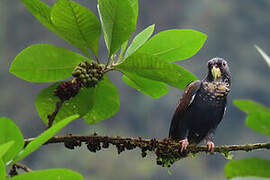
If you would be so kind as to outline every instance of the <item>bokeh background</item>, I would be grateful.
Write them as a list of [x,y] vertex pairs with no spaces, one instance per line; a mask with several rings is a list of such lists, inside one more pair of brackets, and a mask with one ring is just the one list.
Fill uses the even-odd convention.
[[[240,144],[262,142],[269,140],[265,137],[245,127],[245,115],[232,104],[233,99],[252,99],[270,107],[270,82],[269,78],[270,72],[266,64],[255,50],[254,43],[270,54],[270,0],[247,0],[243,1],[221,0],[139,0],[139,11],[138,26],[135,34],[152,24],[156,24],[155,33],[165,30],[175,28],[183,29],[190,28],[206,33],[208,37],[207,42],[198,54],[188,60],[179,62],[178,63],[188,69],[200,79],[206,75],[206,62],[210,59],[217,56],[225,58],[228,62],[231,68],[233,79],[232,91],[229,97],[227,113],[217,130],[215,140],[216,145],[229,144]],[[61,145],[49,145],[41,148],[22,162],[26,164],[34,170],[50,168],[70,168],[83,174],[86,179],[97,179],[101,180],[112,179],[182,179],[186,180],[207,179],[211,180],[225,179],[223,169],[227,161],[221,154],[211,155],[201,154],[195,158],[188,158],[176,163],[170,170],[171,175],[163,168],[156,165],[154,155],[143,159],[138,150],[125,152],[118,156],[115,148],[104,150],[95,154],[88,151],[84,146],[73,151],[66,149]],[[40,43],[50,43],[62,47],[74,49],[68,44],[40,24],[27,10],[19,0],[0,0],[0,115],[12,118],[22,131],[25,137],[34,137],[41,133],[45,126],[39,118],[34,106],[35,97],[42,88],[49,84],[37,84],[26,82],[11,75],[8,71],[11,62],[18,53],[31,44]],[[88,125],[82,120],[77,120],[64,129],[60,134],[89,134],[95,132],[102,135],[117,135],[133,137],[140,136],[146,138],[163,138],[167,136],[171,118],[178,100],[182,93],[180,89],[170,88],[170,93],[159,99],[153,99],[140,93],[124,84],[120,79],[121,73],[110,73],[110,78],[117,86],[119,91],[121,104],[119,112],[114,116],[95,125]],[[252,156],[269,157],[269,152],[263,151],[255,152],[240,152],[234,153],[234,160]],[[96,13],[96,1],[80,0],[79,2]],[[100,52],[100,58],[106,58],[106,49],[103,39],[101,39]],[[48,0],[49,5],[55,1]]]

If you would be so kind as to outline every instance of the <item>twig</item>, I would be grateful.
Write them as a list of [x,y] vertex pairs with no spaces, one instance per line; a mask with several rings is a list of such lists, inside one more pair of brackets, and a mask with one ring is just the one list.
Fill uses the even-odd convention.
[[57,102],[56,105],[55,109],[53,113],[48,115],[48,124],[47,129],[51,127],[56,116],[64,102],[64,100],[61,100]]
[[33,170],[31,169],[25,165],[20,163],[15,163],[14,165],[13,163],[11,170],[10,168],[9,175],[12,177],[18,175],[17,169],[21,169],[25,171],[26,172],[30,172]]
[[[158,153],[164,154],[179,153],[179,149],[181,149],[181,145],[175,141],[167,138],[159,140],[153,139],[142,139],[141,137],[135,138],[129,138],[117,136],[116,137],[98,136],[95,132],[95,134],[87,136],[78,136],[74,135],[60,136],[56,136],[47,141],[45,144],[60,143],[64,143],[67,148],[74,149],[75,146],[81,146],[81,143],[84,142],[86,143],[89,150],[95,152],[103,148],[107,148],[111,144],[116,146],[118,150],[118,154],[125,150],[131,150],[137,147],[141,148],[142,152],[150,151],[154,151]],[[246,151],[246,152],[254,150],[265,149],[270,149],[270,142],[265,143],[261,143],[240,145],[223,145],[215,147],[214,152],[221,153],[227,153],[233,151]],[[187,147],[187,152],[190,153],[208,152],[208,148],[205,146],[191,146],[193,145]],[[31,138],[29,139],[25,139],[25,145],[26,145],[35,139]]]
[[21,169],[25,171],[25,172],[29,172],[34,171],[25,165],[20,163],[15,163],[14,165],[17,169]]

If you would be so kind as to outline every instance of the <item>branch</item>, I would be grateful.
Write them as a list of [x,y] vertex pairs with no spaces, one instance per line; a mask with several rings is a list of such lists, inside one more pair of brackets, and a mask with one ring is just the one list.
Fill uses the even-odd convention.
[[[164,166],[164,162],[158,162],[161,160],[167,159],[174,160],[171,164],[176,160],[185,157],[189,154],[196,154],[200,152],[209,152],[207,146],[188,146],[185,153],[180,153],[181,145],[177,142],[173,140],[167,138],[159,140],[154,139],[142,139],[141,137],[135,138],[129,138],[117,136],[115,137],[99,136],[95,132],[93,135],[85,136],[68,135],[66,136],[56,136],[47,141],[45,144],[60,143],[64,143],[65,147],[70,149],[74,149],[74,147],[83,145],[82,144],[83,141],[89,150],[89,151],[93,152],[97,152],[103,148],[108,148],[110,144],[116,146],[118,154],[126,150],[131,150],[136,148],[140,148],[142,157],[144,157],[147,155],[147,151],[154,151],[157,157],[157,163]],[[249,151],[261,149],[270,149],[270,142],[266,143],[261,143],[241,145],[224,145],[215,147],[214,152],[221,153],[227,156],[229,152],[236,151]],[[25,139],[25,146],[35,139],[34,138]]]
[[56,105],[55,109],[53,113],[48,115],[48,124],[47,129],[51,127],[55,118],[64,102],[64,100],[61,100],[57,102]]
[[13,163],[11,170],[10,168],[9,175],[12,177],[18,175],[17,169],[21,169],[25,171],[26,172],[30,172],[33,170],[31,169],[25,165],[20,163],[15,163],[14,165]]

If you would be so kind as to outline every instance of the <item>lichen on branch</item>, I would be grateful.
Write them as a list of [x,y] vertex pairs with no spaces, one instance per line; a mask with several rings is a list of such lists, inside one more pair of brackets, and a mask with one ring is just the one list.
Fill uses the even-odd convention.
[[[118,154],[126,150],[131,150],[137,148],[141,148],[141,156],[144,157],[147,155],[147,151],[152,151],[156,154],[157,158],[157,164],[168,167],[176,161],[190,154],[196,154],[202,152],[208,152],[208,148],[205,146],[188,146],[185,152],[180,153],[181,145],[177,142],[168,138],[158,140],[154,138],[152,139],[144,139],[140,137],[136,138],[132,138],[116,136],[114,137],[104,136],[100,136],[95,133],[94,134],[87,136],[72,135],[62,136],[56,136],[47,141],[45,144],[60,143],[64,143],[65,147],[69,149],[73,149],[78,146],[81,147],[83,142],[91,152],[96,152],[109,147],[111,145],[116,146]],[[262,143],[239,145],[223,145],[215,147],[214,152],[219,153],[226,155],[230,152],[235,151],[249,151],[263,149],[270,149],[270,142],[266,143]],[[25,146],[31,142],[34,138],[25,139]]]

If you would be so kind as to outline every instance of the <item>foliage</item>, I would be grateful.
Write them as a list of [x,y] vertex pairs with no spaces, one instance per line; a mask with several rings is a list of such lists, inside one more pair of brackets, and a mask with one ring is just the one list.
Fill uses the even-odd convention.
[[[6,165],[11,165],[25,157],[37,149],[58,132],[65,126],[72,121],[78,118],[78,114],[73,116],[69,117],[56,124],[52,127],[49,129],[45,131],[27,146],[23,149],[24,144],[24,140],[21,132],[17,126],[15,125],[11,119],[5,117],[1,117],[0,120],[1,126],[0,134],[1,132],[0,139],[1,137],[0,146],[0,177],[5,177],[6,175]],[[42,173],[44,175],[40,175],[41,178],[46,176]],[[13,178],[18,180],[21,175],[20,176],[19,174],[18,178]],[[65,173],[58,172],[63,174],[63,178]],[[69,173],[71,177],[73,173]],[[23,179],[24,175],[22,175]],[[62,174],[61,176],[58,177],[62,177]]]
[[270,168],[270,161],[258,158],[246,158],[248,159],[240,160],[233,160],[227,163],[225,167],[225,173],[227,178],[230,179],[236,177],[249,177],[253,176],[260,177],[266,177],[270,178],[270,172],[269,174]]
[[259,46],[255,45],[254,46],[263,58],[270,68],[270,58]]
[[[98,0],[98,6],[99,14],[108,50],[108,63],[104,70],[104,74],[109,71],[116,70],[121,72],[125,75],[123,79],[127,84],[152,97],[158,98],[166,94],[169,91],[165,84],[183,89],[187,84],[196,79],[196,77],[183,68],[175,64],[169,63],[170,61],[183,60],[193,56],[203,45],[206,39],[206,35],[200,32],[193,30],[182,30],[178,29],[163,31],[150,38],[154,30],[154,25],[150,26],[137,35],[124,53],[125,49],[123,45],[126,45],[132,33],[136,28],[138,12],[138,0],[132,0],[125,1],[121,0]],[[72,76],[71,72],[81,61],[90,61],[94,59],[98,60],[98,41],[100,33],[100,26],[96,16],[91,11],[77,3],[69,0],[60,0],[51,7],[38,0],[31,1],[22,0],[28,9],[42,24],[79,49],[85,54],[89,55],[88,49],[92,51],[94,57],[85,57],[72,51],[46,44],[38,44],[30,46],[17,55],[10,68],[10,72],[18,77],[31,82],[49,82],[63,80]],[[103,108],[102,112],[107,116],[96,118],[95,121],[89,119],[89,114],[94,113],[91,108],[101,106],[90,105],[86,105],[86,101],[93,103],[98,101],[93,101],[91,94],[98,94],[101,96],[107,93],[97,86],[94,92],[90,90],[81,90],[84,91],[90,91],[82,95],[82,93],[66,102],[56,117],[56,121],[71,115],[77,113],[85,117],[87,122],[92,123],[108,118],[118,110],[117,105],[113,108]],[[42,120],[47,123],[47,115],[52,112],[58,99],[53,92],[57,85],[57,83],[44,90],[37,96],[36,107],[38,112]],[[114,98],[106,98],[102,105],[107,107],[111,104],[118,104],[116,98],[118,98],[117,91],[113,90],[111,96]],[[115,57],[121,46],[122,46],[122,55],[115,59]],[[106,79],[107,87],[112,86],[108,79]],[[76,106],[76,110],[72,110],[72,106]]]
[[[225,174],[227,178],[242,177],[261,177],[270,178],[270,161],[264,159],[256,158],[249,158],[242,160],[234,160],[227,163],[225,167]],[[246,126],[254,130],[259,133],[270,136],[270,108],[266,107],[251,100],[234,100],[234,104],[241,110],[247,114],[246,122]],[[269,62],[269,57],[257,46],[255,46],[267,63]]]
[[[151,38],[155,25],[151,25],[137,35],[127,48],[131,37],[136,28],[138,13],[138,0],[98,0],[98,8],[99,18],[87,8],[76,2],[69,0],[59,0],[51,7],[40,0],[21,0],[31,14],[47,28],[72,45],[80,50],[81,54],[49,44],[35,44],[26,48],[16,56],[10,67],[9,72],[26,81],[39,83],[50,82],[55,82],[40,92],[36,98],[35,105],[41,119],[49,128],[25,147],[23,137],[18,127],[8,118],[0,118],[0,139],[2,139],[0,149],[0,176],[5,177],[5,165],[12,165],[32,153],[60,130],[72,121],[82,116],[88,124],[93,124],[110,117],[118,111],[120,105],[118,92],[116,87],[109,79],[106,73],[110,71],[119,71],[123,73],[122,80],[132,87],[154,98],[159,98],[168,92],[168,85],[182,89],[192,81],[197,80],[194,75],[180,66],[171,62],[190,58],[198,52],[206,40],[207,36],[199,31],[184,29],[177,29],[162,31]],[[83,179],[76,173],[68,170],[56,169],[31,172],[17,176],[10,179],[31,179],[59,176],[59,179]],[[105,41],[108,51],[107,59],[100,61],[98,51],[102,26]],[[54,125],[50,127],[52,121]]]
[[31,172],[24,174],[18,175],[14,177],[10,178],[10,180],[37,180],[35,179],[44,180],[49,180],[47,179],[54,180],[83,180],[83,176],[78,173],[67,169],[46,169],[48,170],[43,170]]

